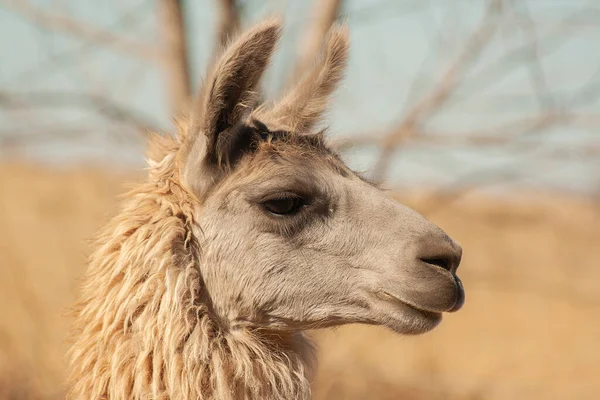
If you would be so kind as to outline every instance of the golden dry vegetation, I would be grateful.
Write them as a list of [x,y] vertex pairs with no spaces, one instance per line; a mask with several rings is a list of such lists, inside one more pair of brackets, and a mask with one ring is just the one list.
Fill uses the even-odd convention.
[[[383,329],[361,326],[352,326],[315,333],[320,349],[320,365],[315,384],[315,398],[320,399],[600,399],[600,269],[597,264],[600,257],[600,206],[589,200],[551,197],[538,194],[511,200],[466,196],[455,202],[414,196],[405,200],[441,226],[463,245],[465,252],[461,273],[467,292],[467,304],[459,313],[447,316],[441,326],[427,335],[415,337],[399,337]],[[86,242],[114,210],[116,196],[123,191],[123,183],[130,179],[125,174],[103,173],[91,168],[77,168],[60,171],[42,167],[2,164],[0,170],[0,399],[60,399],[63,371],[64,335],[67,323],[64,310],[72,302],[88,249]]]

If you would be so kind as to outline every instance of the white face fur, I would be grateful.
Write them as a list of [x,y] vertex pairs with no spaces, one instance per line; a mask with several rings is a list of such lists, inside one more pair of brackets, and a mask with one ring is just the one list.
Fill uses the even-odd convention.
[[[461,293],[453,274],[460,260],[460,248],[437,227],[415,212],[393,200],[382,191],[361,179],[323,148],[300,153],[292,144],[283,143],[262,149],[242,160],[236,172],[226,178],[198,209],[196,236],[200,239],[201,271],[216,313],[232,328],[248,325],[290,330],[295,330],[359,322],[387,326],[401,333],[420,333],[431,329],[440,321],[441,313],[454,308]],[[422,260],[437,260],[448,259],[448,265],[435,265]]]
[[266,67],[279,35],[278,21],[268,21],[243,34],[223,54],[209,75],[179,157],[182,182],[197,198],[194,233],[199,243],[201,274],[217,318],[231,329],[248,326],[291,331],[356,322],[383,325],[401,333],[414,334],[432,329],[441,319],[441,313],[460,308],[465,295],[455,274],[463,251],[442,230],[354,173],[324,144],[322,136],[310,132],[326,107],[326,100],[341,78],[348,51],[348,39],[345,29],[334,28],[328,38],[321,61],[313,72],[273,106],[253,109],[259,80]]

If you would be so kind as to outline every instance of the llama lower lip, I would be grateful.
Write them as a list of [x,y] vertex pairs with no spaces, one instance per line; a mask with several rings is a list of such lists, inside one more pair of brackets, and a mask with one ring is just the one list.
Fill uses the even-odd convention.
[[428,315],[439,315],[439,312],[427,310],[414,306],[414,305],[402,300],[386,291],[381,291],[379,297],[389,300],[391,300],[395,303],[397,303],[402,304],[402,305],[419,312],[420,313]]
[[465,293],[464,288],[462,282],[459,277],[455,275],[454,278],[456,283],[457,289],[457,298],[453,307],[449,311],[449,312],[453,312],[457,311],[463,307],[465,300]]

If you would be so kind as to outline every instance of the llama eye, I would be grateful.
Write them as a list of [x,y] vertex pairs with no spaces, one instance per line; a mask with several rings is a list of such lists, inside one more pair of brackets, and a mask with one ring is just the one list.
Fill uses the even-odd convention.
[[303,199],[298,197],[286,197],[288,198],[275,199],[266,201],[262,203],[263,207],[268,211],[273,214],[280,215],[288,215],[296,213],[304,204]]

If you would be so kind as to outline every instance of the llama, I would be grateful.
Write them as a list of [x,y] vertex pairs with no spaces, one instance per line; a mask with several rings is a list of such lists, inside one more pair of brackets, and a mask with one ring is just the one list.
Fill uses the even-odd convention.
[[310,399],[310,381],[314,368],[313,346],[303,331],[352,323],[383,325],[401,334],[420,334],[432,329],[439,323],[443,312],[459,310],[465,297],[461,282],[455,275],[463,251],[442,230],[349,169],[325,142],[323,132],[314,132],[328,98],[341,79],[348,52],[348,35],[345,27],[331,28],[320,59],[311,72],[276,103],[257,106],[257,85],[270,60],[281,31],[279,19],[267,19],[236,38],[216,60],[189,115],[177,119],[178,135],[153,135],[150,140],[148,180],[134,187],[125,197],[121,210],[98,234],[78,302],[74,309],[73,341],[70,351],[69,399]]

